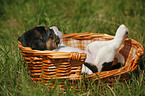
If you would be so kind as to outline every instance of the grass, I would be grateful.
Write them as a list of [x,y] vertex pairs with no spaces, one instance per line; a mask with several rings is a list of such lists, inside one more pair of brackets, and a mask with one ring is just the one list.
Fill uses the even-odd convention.
[[[101,33],[106,33],[111,35],[115,35],[115,31],[119,25],[124,24],[129,28],[130,32],[129,36],[134,39],[140,42],[145,47],[145,34],[144,36],[145,28],[145,6],[144,8],[145,3],[144,0],[118,0],[120,1],[112,0],[108,1],[108,0],[60,0],[62,1],[56,0],[12,0],[1,0],[0,3],[0,63],[0,95],[5,96],[15,96],[19,95],[30,96],[64,95],[85,96],[93,96],[97,95],[98,96],[102,95],[113,96],[141,96],[145,95],[145,80],[144,75],[145,77],[144,71],[145,57],[140,60],[140,66],[136,72],[132,73],[130,79],[122,83],[117,80],[114,83],[114,87],[111,87],[104,83],[100,81],[99,85],[92,85],[91,81],[88,85],[87,91],[85,92],[81,90],[79,93],[74,90],[66,90],[66,94],[62,93],[58,87],[52,89],[47,86],[43,86],[42,84],[34,84],[31,80],[27,72],[27,68],[23,61],[20,51],[17,46],[18,44],[17,38],[21,35],[27,30],[37,25],[43,25],[48,27],[51,26],[58,26],[64,34],[73,33],[82,33],[86,32]],[[101,90],[99,86],[102,86]],[[67,86],[67,82],[65,85]]]

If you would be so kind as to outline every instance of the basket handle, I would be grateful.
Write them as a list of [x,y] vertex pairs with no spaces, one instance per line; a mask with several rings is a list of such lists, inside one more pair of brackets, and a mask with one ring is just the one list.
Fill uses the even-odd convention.
[[81,53],[75,52],[71,52],[70,55],[71,53],[70,60],[72,60],[79,61],[81,58]]

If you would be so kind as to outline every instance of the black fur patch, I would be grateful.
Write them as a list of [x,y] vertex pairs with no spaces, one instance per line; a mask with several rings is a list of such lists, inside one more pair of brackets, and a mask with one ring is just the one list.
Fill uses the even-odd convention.
[[[103,65],[101,72],[102,71],[108,71],[121,68],[121,63],[116,63],[115,65],[111,65],[114,63],[112,62],[110,62],[106,63],[106,61]],[[94,73],[98,72],[98,68],[94,65],[90,64],[86,62],[84,62],[84,65],[87,67]]]
[[113,62],[105,62],[103,65],[101,72],[102,71],[107,71],[111,70],[111,69]]
[[117,63],[116,64],[112,66],[110,70],[118,69],[122,67],[122,64],[119,62]]
[[98,72],[98,70],[96,66],[88,63],[86,62],[84,62],[84,65],[87,67],[94,73]]
[[112,62],[110,62],[106,63],[106,61],[103,65],[103,67],[101,71],[108,71],[121,68],[121,63],[116,63],[115,65],[111,65],[114,63]]

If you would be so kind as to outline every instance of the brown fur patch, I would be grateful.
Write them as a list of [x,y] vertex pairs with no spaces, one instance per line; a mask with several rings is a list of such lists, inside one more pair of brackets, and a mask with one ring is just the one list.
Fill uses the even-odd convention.
[[56,44],[55,39],[51,39],[51,37],[46,43],[47,50],[48,49],[52,50],[57,48],[58,46]]
[[35,30],[34,31],[36,36],[40,37],[40,39],[44,39],[43,38],[39,31]]

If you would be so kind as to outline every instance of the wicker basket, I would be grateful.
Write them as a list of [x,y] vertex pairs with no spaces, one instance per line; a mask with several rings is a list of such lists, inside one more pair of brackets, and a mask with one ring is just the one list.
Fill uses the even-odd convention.
[[[69,80],[79,80],[83,78],[83,77],[81,74],[81,68],[84,61],[86,57],[86,54],[84,53],[74,53],[60,52],[46,51],[32,50],[31,48],[27,47],[23,47],[19,41],[19,48],[21,49],[22,53],[23,56],[27,63],[30,74],[33,80],[37,81],[41,80],[46,83],[51,79],[56,80],[54,79]],[[104,79],[104,82],[112,82],[116,76],[120,76],[120,80],[127,78],[129,77],[128,73],[133,71],[137,68],[139,60],[144,54],[144,49],[142,45],[138,42],[132,39],[128,39],[128,37],[123,43],[120,48],[119,51],[125,58],[125,66],[122,67],[122,68],[109,71],[107,71],[95,73],[91,75],[86,75],[85,78],[88,79],[93,80]],[[82,49],[84,50],[86,46],[92,42],[97,40],[102,41],[110,40],[114,38],[114,36],[109,35],[105,34],[89,33],[70,33],[72,34],[67,34],[63,36],[63,41],[65,45],[73,47]]]

